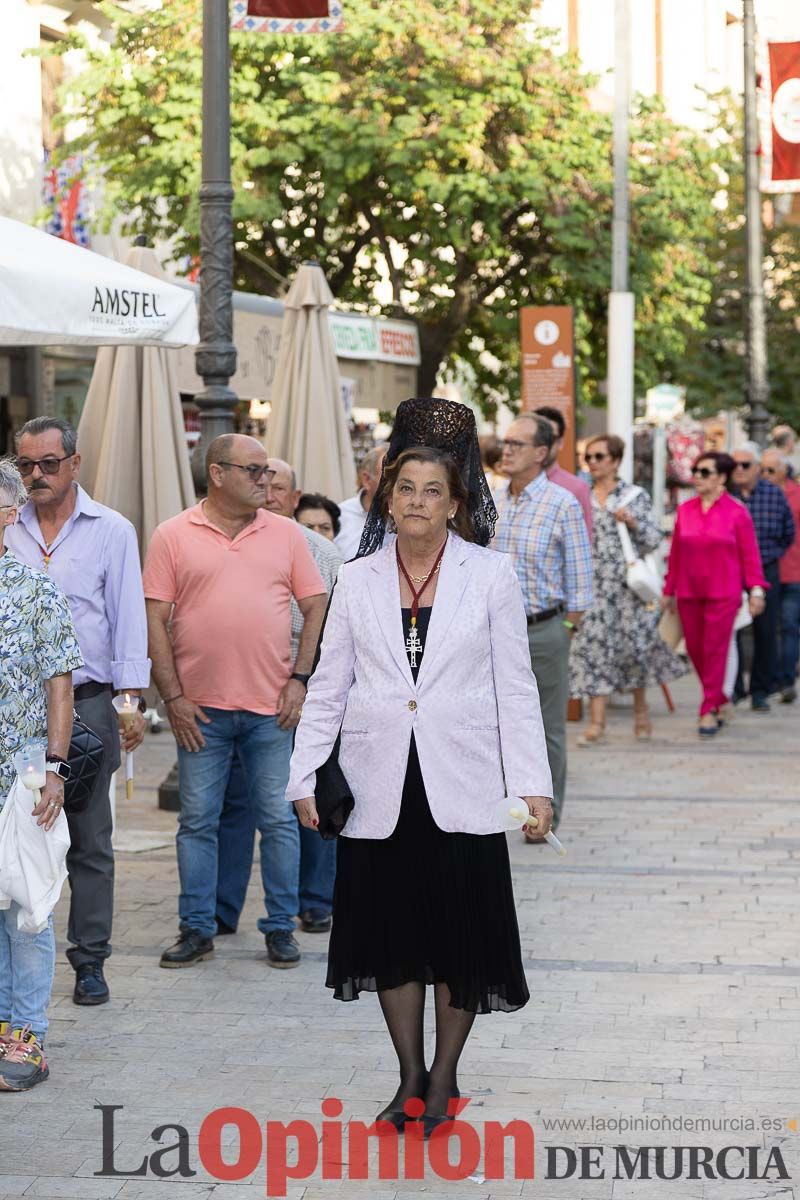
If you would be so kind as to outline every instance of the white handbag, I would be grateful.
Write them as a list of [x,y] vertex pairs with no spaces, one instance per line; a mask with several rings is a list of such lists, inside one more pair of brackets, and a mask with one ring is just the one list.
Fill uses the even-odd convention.
[[[618,520],[617,529],[625,562],[627,567],[627,584],[630,589],[642,602],[647,604],[656,602],[661,597],[662,585],[656,557],[650,554],[642,558],[636,554],[628,529],[624,522]],[[642,489],[631,487],[620,497],[618,508],[623,508]]]
[[742,602],[736,616],[734,624],[734,633],[738,632],[752,624],[753,620],[749,606],[749,596],[747,592],[743,592],[742,597]]

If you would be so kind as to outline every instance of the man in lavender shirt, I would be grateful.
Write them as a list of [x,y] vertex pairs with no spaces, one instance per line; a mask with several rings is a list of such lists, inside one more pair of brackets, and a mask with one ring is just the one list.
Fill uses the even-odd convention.
[[30,496],[15,525],[6,531],[6,545],[18,559],[47,572],[67,596],[85,666],[73,672],[76,711],[104,742],[105,756],[90,802],[82,813],[67,814],[71,841],[67,864],[71,893],[67,956],[76,973],[74,1003],[84,1005],[102,1004],[110,998],[102,966],[110,953],[114,884],[110,777],[120,764],[120,737],[125,750],[133,750],[144,739],[144,718],[139,714],[128,731],[120,735],[111,697],[120,690],[139,697],[149,683],[150,661],[147,655],[147,628],[137,540],[133,526],[117,512],[92,500],[77,482],[80,464],[75,431],[65,420],[41,416],[28,422],[16,435],[17,465]]
[[555,435],[555,440],[546,460],[545,467],[548,480],[572,493],[580,503],[591,543],[593,525],[591,491],[588,485],[572,473],[562,468],[557,462],[558,456],[563,447],[566,424],[563,414],[556,407],[542,406],[533,411],[544,418],[550,423]]

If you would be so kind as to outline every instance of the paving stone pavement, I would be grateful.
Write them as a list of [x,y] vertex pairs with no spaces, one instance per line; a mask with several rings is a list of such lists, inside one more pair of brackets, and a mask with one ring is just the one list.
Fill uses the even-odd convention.
[[[483,1138],[483,1121],[529,1121],[536,1137],[536,1179],[516,1178],[508,1146],[504,1180],[443,1181],[427,1165],[425,1178],[379,1178],[373,1149],[368,1180],[311,1177],[287,1182],[290,1200],[525,1197],[540,1200],[648,1200],[652,1197],[740,1200],[800,1197],[800,964],[798,926],[800,839],[797,763],[800,709],[776,706],[768,717],[743,711],[713,745],[700,744],[695,732],[695,684],[687,679],[674,687],[679,712],[669,716],[654,691],[655,737],[647,744],[633,742],[630,709],[611,708],[607,744],[571,751],[569,796],[561,832],[569,857],[510,838],[525,962],[533,1000],[522,1012],[479,1017],[463,1061],[462,1090],[471,1097],[467,1114]],[[348,1005],[333,1002],[324,987],[326,937],[298,934],[305,957],[296,971],[271,970],[255,925],[261,904],[255,872],[240,935],[218,939],[215,959],[186,971],[159,970],[158,955],[176,933],[175,817],[157,810],[154,790],[175,757],[171,735],[162,731],[137,754],[137,793],[132,805],[118,804],[119,845],[156,848],[118,853],[114,954],[107,968],[113,1002],[87,1011],[71,1004],[72,973],[63,959],[66,900],[58,907],[59,956],[49,1041],[50,1080],[27,1095],[0,1095],[0,1197],[82,1197],[86,1200],[253,1199],[265,1191],[264,1155],[258,1133],[253,1174],[220,1183],[198,1160],[198,1132],[207,1113],[227,1105],[250,1111],[263,1131],[264,1122],[311,1121],[315,1148],[324,1097],[342,1100],[345,1118],[369,1122],[395,1090],[394,1062],[374,995]],[[720,1180],[705,1178],[629,1179],[615,1164],[617,1147],[757,1146],[762,1174],[770,1147],[778,1147],[791,1178]],[[186,1157],[194,1176],[134,1174],[144,1159],[179,1140],[170,1128],[155,1142],[151,1130],[178,1123],[187,1129]],[[548,1178],[548,1147],[593,1146],[597,1178]],[[95,1105],[120,1106],[109,1138],[119,1176],[99,1176],[103,1163],[102,1113]],[[657,1122],[731,1121],[731,1128],[662,1129]],[[224,1130],[223,1160],[238,1161],[238,1138],[230,1124]],[[341,1153],[332,1152],[330,1173],[348,1175],[347,1140]],[[586,1121],[582,1131],[546,1126],[556,1120]],[[174,1171],[179,1155],[172,1150],[154,1165]],[[561,1174],[569,1155],[553,1152]]]

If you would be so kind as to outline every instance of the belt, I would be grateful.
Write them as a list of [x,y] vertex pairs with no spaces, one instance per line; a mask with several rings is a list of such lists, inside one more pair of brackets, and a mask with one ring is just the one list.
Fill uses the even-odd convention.
[[80,701],[87,700],[95,697],[103,693],[112,691],[112,685],[108,683],[101,683],[90,681],[80,685],[74,689],[74,701]]
[[566,608],[565,604],[562,603],[532,615],[528,615],[526,619],[529,626],[536,625],[552,618],[565,612]]

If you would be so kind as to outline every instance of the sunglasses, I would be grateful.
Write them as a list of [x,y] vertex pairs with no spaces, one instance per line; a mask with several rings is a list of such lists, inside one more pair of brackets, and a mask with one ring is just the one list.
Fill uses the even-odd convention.
[[700,467],[693,469],[692,474],[695,477],[706,479],[718,474],[718,472],[708,467]]
[[58,474],[61,463],[75,456],[72,455],[66,455],[61,457],[52,456],[48,456],[40,460],[34,460],[27,458],[17,458],[16,462],[16,466],[21,476],[25,477],[30,476],[33,472],[34,468],[38,466],[43,475],[53,476]]
[[772,467],[764,466],[766,467],[762,467],[762,473],[768,475],[772,475],[777,474],[777,469]]
[[753,460],[744,462],[739,461],[735,462],[735,469],[749,469],[754,466],[754,462]]
[[252,482],[257,482],[266,475],[267,482],[271,482],[276,472],[267,466],[261,466],[254,464],[246,465],[220,460],[219,465],[227,467],[233,467],[247,473]]
[[595,462],[600,462],[605,460],[611,456],[606,453],[601,453],[586,453],[584,456],[584,461],[588,464]]

